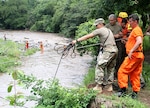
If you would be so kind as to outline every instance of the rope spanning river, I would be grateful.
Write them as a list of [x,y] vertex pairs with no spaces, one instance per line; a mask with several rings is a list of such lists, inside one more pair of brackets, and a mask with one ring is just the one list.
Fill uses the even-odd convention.
[[[32,75],[40,79],[42,79],[46,80],[50,78],[54,78],[55,74],[57,79],[59,79],[60,84],[65,87],[70,87],[68,88],[76,87],[79,85],[81,85],[85,74],[86,74],[90,65],[91,60],[92,62],[92,57],[88,55],[83,55],[82,57],[77,54],[76,58],[72,58],[69,55],[65,58],[61,60],[58,70],[56,74],[56,70],[58,66],[58,64],[61,58],[61,54],[57,54],[57,53],[54,49],[55,44],[58,43],[66,43],[70,40],[69,39],[61,37],[56,34],[50,33],[35,32],[25,31],[2,31],[1,29],[0,34],[0,38],[17,42],[25,44],[25,40],[29,42],[29,48],[34,46],[39,47],[39,42],[42,42],[44,47],[44,52],[42,53],[39,51],[32,55],[25,57],[21,57],[22,65],[16,68],[19,70],[21,70],[27,75]],[[2,73],[4,74],[0,74],[0,108],[10,108],[12,107],[8,105],[8,100],[7,102],[4,98],[9,95],[11,94],[7,92],[7,88],[9,84],[13,82],[13,80],[10,75],[6,74],[8,73]],[[17,86],[17,91],[20,92],[24,93],[24,95],[28,95],[31,93],[27,90],[23,90],[21,87]],[[33,105],[32,104],[28,102],[26,106],[30,107]]]

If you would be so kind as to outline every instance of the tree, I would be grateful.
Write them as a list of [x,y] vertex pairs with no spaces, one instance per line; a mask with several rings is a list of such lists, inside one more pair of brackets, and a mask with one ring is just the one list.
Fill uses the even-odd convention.
[[55,11],[54,8],[55,4],[56,6],[56,1],[54,0],[48,1],[50,0],[44,0],[42,1],[38,1],[35,7],[36,8],[31,9],[33,10],[29,12],[28,22],[28,26],[32,28],[29,29],[39,31],[54,32],[52,29],[52,22],[51,24],[52,17]]
[[137,13],[141,15],[142,22],[144,29],[147,25],[148,20],[147,16],[149,16],[150,5],[150,1],[147,0],[143,2],[142,0],[90,0],[0,0],[0,21],[1,19],[0,26],[1,28],[12,29],[23,29],[27,28],[31,30],[47,32],[63,33],[62,34],[68,37],[74,37],[76,31],[78,26],[82,23],[83,23],[92,19],[96,19],[100,17],[102,17],[106,20],[109,15],[109,14],[114,13],[117,15],[122,11],[126,11],[129,15],[136,12]]
[[0,18],[2,22],[1,21],[1,26],[2,26],[7,29],[24,29],[26,25],[26,21],[27,17],[28,7],[27,9],[28,4],[27,0],[4,0],[6,1],[2,1],[0,5],[1,5],[0,10],[0,14],[1,18]]

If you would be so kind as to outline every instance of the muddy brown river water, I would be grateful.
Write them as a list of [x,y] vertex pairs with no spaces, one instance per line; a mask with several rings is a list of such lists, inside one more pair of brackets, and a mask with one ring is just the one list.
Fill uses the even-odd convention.
[[[22,65],[18,67],[15,67],[19,70],[21,70],[27,75],[32,75],[40,79],[42,79],[46,80],[50,78],[54,78],[59,61],[61,57],[61,54],[57,54],[57,53],[54,49],[55,43],[67,43],[70,39],[65,38],[61,37],[57,34],[49,33],[36,32],[24,31],[2,31],[1,29],[0,34],[0,38],[4,39],[4,35],[7,38],[5,39],[15,41],[21,43],[25,43],[26,40],[30,41],[29,42],[29,49],[31,44],[32,45],[36,44],[38,48],[38,46],[40,41],[42,41],[44,46],[44,53],[40,54],[42,53],[39,51],[32,55],[25,57],[21,58],[22,64]],[[75,87],[79,87],[77,86],[82,85],[83,79],[88,70],[91,60],[92,62],[92,57],[88,55],[84,55],[81,57],[77,52],[77,56],[74,58],[72,58],[68,55],[66,58],[62,59],[57,72],[56,77],[59,81],[62,86],[70,88]],[[13,82],[11,76],[6,73],[2,73],[4,74],[0,74],[0,108],[13,108],[15,107],[9,106],[9,105],[8,101],[4,98],[9,95],[11,94],[7,92],[7,88],[9,84]],[[29,90],[25,90],[18,86],[17,87],[18,92],[21,92],[25,94],[23,95],[28,95],[30,94]],[[34,102],[28,102],[28,103],[24,105],[29,108],[30,108],[34,106]],[[20,108],[21,107],[16,107],[16,108]]]

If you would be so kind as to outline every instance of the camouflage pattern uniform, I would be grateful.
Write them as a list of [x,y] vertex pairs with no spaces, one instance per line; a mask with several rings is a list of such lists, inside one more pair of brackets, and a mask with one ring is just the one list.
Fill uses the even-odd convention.
[[95,82],[98,84],[103,85],[112,84],[114,79],[114,75],[116,62],[116,59],[118,51],[115,41],[113,34],[110,29],[106,28],[107,27],[102,27],[102,28],[94,30],[92,33],[95,35],[99,35],[101,45],[100,48],[102,45],[103,49],[101,52],[101,49],[97,58],[97,64],[95,70]]

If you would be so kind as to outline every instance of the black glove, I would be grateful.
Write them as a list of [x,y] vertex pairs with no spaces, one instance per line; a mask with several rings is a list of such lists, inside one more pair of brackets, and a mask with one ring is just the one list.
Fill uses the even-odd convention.
[[74,45],[71,43],[65,47],[64,50],[65,52],[66,50],[69,51]]

